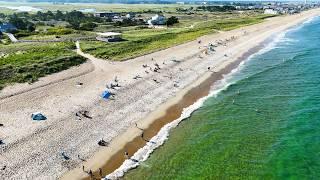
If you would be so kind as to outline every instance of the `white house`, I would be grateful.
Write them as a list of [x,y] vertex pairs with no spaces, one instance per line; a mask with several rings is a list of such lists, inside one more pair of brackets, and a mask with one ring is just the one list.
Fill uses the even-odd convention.
[[148,23],[150,26],[157,25],[165,25],[166,23],[166,18],[164,16],[160,15],[156,14],[158,15],[153,16],[149,21],[148,19]]
[[122,36],[121,38],[122,34],[121,33],[113,32],[107,32],[103,33],[97,33],[98,36],[96,38],[97,40],[105,42],[115,42],[120,41],[122,40]]
[[278,11],[277,11],[273,9],[265,9],[264,12],[264,14],[270,14],[274,15],[278,14]]

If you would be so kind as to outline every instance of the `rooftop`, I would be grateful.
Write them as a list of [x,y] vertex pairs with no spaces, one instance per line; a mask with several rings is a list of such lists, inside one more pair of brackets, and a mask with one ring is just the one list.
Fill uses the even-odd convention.
[[97,33],[97,35],[102,36],[107,36],[105,37],[110,36],[117,36],[121,35],[121,33],[113,32],[106,32],[104,33]]

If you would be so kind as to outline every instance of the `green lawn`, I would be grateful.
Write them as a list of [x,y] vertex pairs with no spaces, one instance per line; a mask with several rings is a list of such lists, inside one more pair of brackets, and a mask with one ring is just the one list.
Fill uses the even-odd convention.
[[117,61],[129,59],[135,57],[153,52],[158,50],[167,48],[176,45],[190,41],[194,40],[199,37],[208,34],[216,32],[216,30],[225,31],[234,29],[245,26],[262,22],[262,21],[269,16],[261,15],[256,15],[253,17],[245,17],[229,18],[221,20],[213,20],[201,21],[195,22],[193,28],[189,27],[190,23],[187,27],[176,27],[165,29],[147,29],[124,31],[123,34],[123,38],[127,40],[122,42],[114,43],[109,43],[94,41],[81,41],[81,47],[84,52],[88,53],[100,58]]
[[46,75],[58,72],[70,68],[68,67],[79,65],[87,60],[79,56],[73,51],[75,47],[74,43],[56,43],[44,44],[40,43],[36,44],[24,43],[18,44],[0,45],[1,52],[0,53],[0,90],[7,85],[15,83],[32,82],[36,81],[37,79]]

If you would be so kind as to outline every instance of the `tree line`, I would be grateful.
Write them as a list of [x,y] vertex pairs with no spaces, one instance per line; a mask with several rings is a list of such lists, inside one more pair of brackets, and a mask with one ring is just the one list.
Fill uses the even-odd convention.
[[68,22],[70,28],[77,30],[91,30],[97,26],[96,23],[100,23],[103,22],[103,19],[96,17],[95,17],[91,14],[85,14],[79,11],[64,12],[58,10],[58,11],[54,12],[50,11],[44,12],[39,11],[35,14],[31,14],[27,12],[15,13],[11,15],[5,15],[0,13],[0,18],[2,19],[6,19],[6,21],[14,25],[17,29],[22,30],[26,30],[32,32],[35,30],[35,27],[37,23],[43,24],[44,21],[64,21]]
[[196,7],[198,8],[195,10],[200,11],[203,10],[201,11],[217,12],[224,12],[236,10],[235,6],[228,5],[225,5],[221,6],[202,6]]

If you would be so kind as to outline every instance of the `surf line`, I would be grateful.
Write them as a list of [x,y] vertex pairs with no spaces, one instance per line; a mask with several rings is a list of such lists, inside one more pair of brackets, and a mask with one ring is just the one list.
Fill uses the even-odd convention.
[[[168,137],[171,129],[177,126],[181,122],[192,114],[196,110],[201,107],[204,101],[208,98],[212,96],[211,88],[213,84],[224,79],[226,75],[230,74],[236,69],[245,61],[252,58],[251,57],[265,48],[271,48],[268,46],[276,38],[272,36],[251,49],[219,71],[211,74],[211,75],[197,86],[189,90],[180,101],[166,109],[166,113],[161,117],[154,120],[149,127],[143,130],[143,139],[140,135],[132,141],[128,143],[108,160],[102,168],[107,175],[105,179],[114,179],[122,177],[128,171],[139,166],[141,162],[145,161],[155,149],[162,145]],[[130,158],[126,159],[124,153],[133,154]],[[218,94],[223,88],[215,91],[213,94]]]

